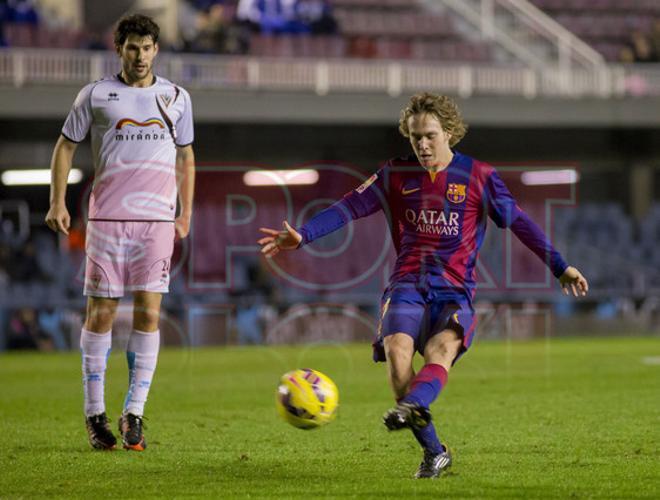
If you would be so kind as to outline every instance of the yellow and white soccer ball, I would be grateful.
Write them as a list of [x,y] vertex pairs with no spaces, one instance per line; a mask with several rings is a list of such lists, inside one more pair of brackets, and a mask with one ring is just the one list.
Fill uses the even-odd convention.
[[306,368],[287,372],[281,377],[277,392],[276,405],[280,416],[288,423],[298,428],[305,429],[313,429],[326,425],[335,418],[338,405],[338,390],[336,385],[329,377],[318,371]]

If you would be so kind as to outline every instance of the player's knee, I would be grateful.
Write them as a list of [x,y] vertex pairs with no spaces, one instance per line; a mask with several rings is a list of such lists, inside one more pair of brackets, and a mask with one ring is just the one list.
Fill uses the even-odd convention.
[[133,328],[145,332],[153,332],[158,330],[158,325],[160,314],[160,310],[146,307],[138,307],[137,304],[133,311]]
[[385,345],[385,351],[386,357],[390,365],[398,369],[398,367],[404,367],[409,365],[412,358],[412,353],[405,346],[398,344],[394,344],[392,345]]
[[429,343],[424,353],[425,361],[428,363],[439,364],[448,369],[450,368],[454,360],[459,354],[462,344],[461,339],[452,338],[454,339],[443,339],[437,342]]
[[142,331],[149,332],[157,330],[158,328],[160,316],[160,302],[156,303],[150,300],[145,300],[137,296],[134,302],[133,323],[133,328]]
[[414,343],[411,337],[402,333],[398,333],[393,335],[385,337],[383,342],[386,356],[388,360],[394,363],[401,361],[409,361],[412,357],[414,353]]
[[157,312],[147,310],[139,311],[136,310],[134,313],[133,324],[134,329],[146,332],[150,332],[154,331],[158,329],[159,319],[159,313]]
[[110,331],[116,314],[116,302],[109,300],[97,300],[91,299],[88,303],[86,320],[85,323],[85,328],[89,331],[97,333],[104,333]]

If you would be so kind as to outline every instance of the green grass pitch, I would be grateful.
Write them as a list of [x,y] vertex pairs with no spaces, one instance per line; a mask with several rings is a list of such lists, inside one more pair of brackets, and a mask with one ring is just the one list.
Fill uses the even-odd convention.
[[[660,344],[657,338],[623,339],[558,339],[524,342],[478,342],[450,373],[449,384],[432,409],[441,436],[454,451],[455,465],[447,475],[435,481],[411,479],[422,455],[410,432],[388,433],[380,422],[381,415],[392,403],[383,365],[372,363],[369,345],[322,345],[184,350],[163,349],[147,409],[147,449],[144,453],[92,451],[88,446],[83,421],[79,354],[0,354],[0,498],[65,497],[205,497],[308,498],[331,497],[378,498],[660,498],[660,364]],[[340,389],[340,411],[337,420],[321,430],[301,431],[278,420],[274,404],[275,390],[280,374],[295,367],[311,367],[331,375]],[[115,352],[110,356],[106,395],[108,410],[115,426],[127,379],[124,356]]]

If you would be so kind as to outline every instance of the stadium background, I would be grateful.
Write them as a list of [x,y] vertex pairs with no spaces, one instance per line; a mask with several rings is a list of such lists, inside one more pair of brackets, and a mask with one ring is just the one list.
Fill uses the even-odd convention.
[[[48,205],[48,185],[12,185],[10,171],[48,168],[52,149],[74,97],[83,84],[118,70],[111,34],[115,21],[127,10],[149,13],[160,22],[163,34],[157,71],[191,91],[196,121],[195,151],[199,167],[196,209],[191,238],[178,248],[171,294],[164,300],[164,343],[184,346],[369,340],[377,323],[379,298],[392,261],[384,220],[347,229],[313,246],[314,254],[278,257],[276,269],[257,255],[258,226],[278,224],[284,216],[306,217],[367,178],[384,159],[409,153],[409,145],[397,132],[398,113],[410,94],[424,89],[455,96],[471,129],[457,149],[498,166],[526,209],[551,233],[559,248],[591,281],[591,295],[576,302],[564,298],[542,267],[492,227],[482,252],[479,337],[509,339],[569,335],[658,334],[660,327],[660,68],[660,3],[651,0],[415,1],[400,0],[264,1],[265,11],[250,1],[12,1],[1,2],[0,97],[0,349],[76,350],[84,306],[79,279],[83,254],[86,198],[93,174],[89,143],[79,146],[74,163],[82,179],[69,185],[68,204],[74,222],[71,237],[57,237],[42,224]],[[305,186],[246,187],[243,175],[247,170],[303,168],[318,171],[319,181]],[[119,340],[129,332],[130,307],[124,306],[115,331]],[[523,173],[540,172],[537,182],[523,182]]]

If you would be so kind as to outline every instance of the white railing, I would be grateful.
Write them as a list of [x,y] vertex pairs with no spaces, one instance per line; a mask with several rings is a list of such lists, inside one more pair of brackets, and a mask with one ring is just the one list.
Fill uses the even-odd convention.
[[598,68],[604,64],[604,59],[601,54],[574,34],[527,0],[497,0],[502,6],[506,5],[511,12],[516,12],[521,26],[532,29],[540,36],[544,36],[556,46],[559,68],[568,68],[572,63],[577,63],[586,68]]
[[519,60],[537,70],[552,64],[564,72],[571,69],[597,70],[605,64],[603,56],[564,27],[528,1],[524,0],[424,0],[430,6],[444,5],[459,14],[477,30],[483,39],[492,40]]
[[[660,65],[604,66],[597,71],[545,69],[541,71],[498,64],[476,65],[453,63],[431,62],[342,60],[270,59],[161,53],[157,66],[158,73],[190,89],[214,89],[219,90],[308,92],[323,95],[330,93],[382,93],[393,97],[422,90],[434,91],[464,97],[475,96],[565,97],[660,96]],[[0,85],[15,86],[59,84],[64,85],[81,85],[119,71],[117,56],[111,53],[68,50],[30,49],[1,49],[0,54]]]

